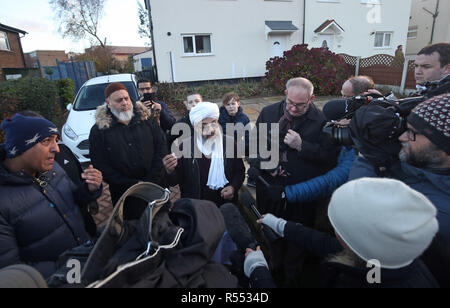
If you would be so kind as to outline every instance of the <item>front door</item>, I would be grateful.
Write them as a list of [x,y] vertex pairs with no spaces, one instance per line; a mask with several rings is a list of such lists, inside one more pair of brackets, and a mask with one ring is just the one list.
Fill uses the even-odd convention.
[[286,49],[286,36],[282,35],[270,35],[271,52],[270,56],[271,58],[276,57],[283,57],[283,54]]
[[334,43],[334,35],[320,35],[321,47],[323,48],[327,48],[331,51],[333,51]]

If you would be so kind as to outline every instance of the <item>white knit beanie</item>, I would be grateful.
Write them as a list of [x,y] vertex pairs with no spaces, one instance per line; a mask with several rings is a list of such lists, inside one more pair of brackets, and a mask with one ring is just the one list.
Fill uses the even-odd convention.
[[335,191],[330,202],[328,212],[329,218],[335,230],[349,248],[363,260],[368,261],[374,259],[379,261],[382,268],[391,269],[396,269],[408,266],[427,249],[438,230],[438,223],[436,219],[437,210],[425,196],[399,181],[385,178],[381,179],[373,178],[363,178],[345,184]]

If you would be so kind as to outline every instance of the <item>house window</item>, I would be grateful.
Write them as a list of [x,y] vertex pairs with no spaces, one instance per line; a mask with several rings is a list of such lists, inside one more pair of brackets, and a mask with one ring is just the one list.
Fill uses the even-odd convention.
[[373,47],[380,48],[389,48],[391,47],[392,39],[393,32],[376,32],[375,35],[375,46]]
[[199,55],[210,54],[212,53],[211,44],[211,35],[207,34],[209,35],[183,35],[183,45],[184,55]]
[[408,32],[407,38],[410,39],[416,39],[418,35],[418,26],[411,26],[413,27],[409,27]]
[[3,32],[0,32],[0,50],[11,50],[10,45],[8,38],[7,33]]

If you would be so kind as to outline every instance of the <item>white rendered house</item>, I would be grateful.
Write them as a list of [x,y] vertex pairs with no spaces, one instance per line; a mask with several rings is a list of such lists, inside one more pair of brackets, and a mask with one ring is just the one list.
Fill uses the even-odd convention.
[[182,82],[260,77],[266,73],[266,63],[271,57],[280,56],[294,45],[305,43],[312,47],[327,47],[334,52],[366,57],[381,53],[393,55],[398,45],[406,45],[411,4],[411,0],[187,0],[150,0],[153,25],[154,44],[159,81]]

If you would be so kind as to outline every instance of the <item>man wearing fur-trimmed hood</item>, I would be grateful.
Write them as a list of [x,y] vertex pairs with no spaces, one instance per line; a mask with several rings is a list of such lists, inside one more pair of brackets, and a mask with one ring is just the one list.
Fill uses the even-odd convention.
[[[121,196],[128,188],[141,181],[152,182],[164,186],[162,158],[167,151],[158,124],[150,115],[150,111],[141,102],[132,102],[125,86],[120,83],[112,83],[105,89],[105,104],[97,108],[96,115],[96,123],[92,128],[89,136],[91,161],[96,168],[102,171],[105,180],[109,185],[113,204],[115,204]],[[125,206],[125,219],[134,219],[139,217],[146,205],[140,199],[129,199],[130,206]]]

